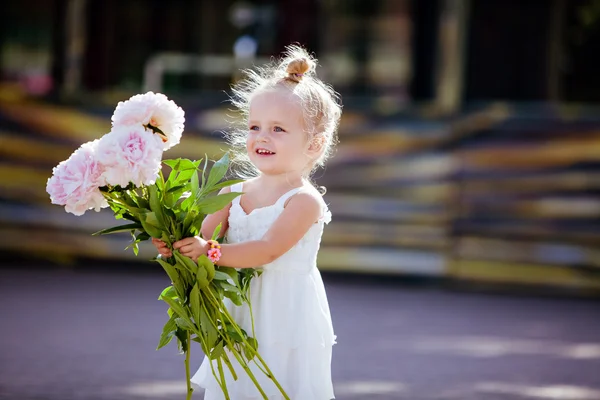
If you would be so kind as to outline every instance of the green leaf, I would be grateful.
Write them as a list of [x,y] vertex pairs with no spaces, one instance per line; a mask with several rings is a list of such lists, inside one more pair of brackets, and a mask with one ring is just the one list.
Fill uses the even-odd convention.
[[239,284],[238,275],[238,271],[234,268],[226,267],[218,267],[217,271],[227,274],[233,281],[237,287]]
[[190,230],[191,232],[191,225],[198,215],[198,214],[197,210],[190,210],[190,211],[186,213],[185,217],[183,220],[183,227],[182,234],[187,237],[188,236],[192,236]]
[[190,293],[190,304],[192,312],[192,315],[197,325],[200,325],[200,310],[201,312],[200,303],[200,293],[199,289],[197,285],[196,286],[195,284]]
[[178,169],[181,173],[181,171],[190,170],[196,170],[198,167],[200,161],[192,161],[188,159],[182,158],[178,160],[180,161],[180,163]]
[[204,192],[205,189],[206,177],[206,171],[208,163],[208,157],[205,156],[205,160],[204,165],[202,171],[201,177],[202,179],[201,186]]
[[202,224],[205,218],[205,214],[198,214],[192,221],[189,226],[188,228],[188,232],[190,236],[195,236],[199,234],[201,230]]
[[140,221],[143,227],[144,231],[152,237],[157,238],[161,238],[162,232],[166,229],[161,225],[160,225],[154,212],[148,212],[140,215]]
[[236,286],[230,284],[224,281],[222,281],[218,284],[226,291],[228,291],[236,293],[241,293],[240,289]]
[[190,179],[191,187],[191,197],[195,198],[198,196],[200,185],[199,181],[198,172],[199,171],[195,170]]
[[218,339],[218,333],[216,329],[211,321],[209,316],[203,308],[200,314],[200,328],[204,335],[207,340],[207,346],[209,349],[214,347]]
[[188,323],[192,324],[192,323],[184,307],[179,301],[179,300],[167,297],[163,297],[162,300],[166,302],[173,310],[177,316],[178,317],[185,319]]
[[150,208],[156,217],[157,222],[159,222],[155,225],[164,230],[167,230],[163,228],[167,225],[163,210],[162,199],[158,191],[158,188],[154,185],[149,185],[148,188]]
[[257,340],[251,337],[246,338],[248,345],[244,346],[244,351],[246,358],[250,361],[254,358],[255,354],[256,351],[257,353],[258,348],[258,344]]
[[186,330],[178,328],[175,332],[175,334],[179,341],[180,347],[180,351],[183,353],[187,352],[189,345],[187,338],[187,334]]
[[[183,211],[188,211],[196,199],[191,195],[191,191],[189,195],[182,201],[181,200],[180,206]],[[186,194],[188,193],[183,193]]]
[[150,238],[149,234],[145,232],[140,232],[136,237],[137,241],[144,241],[149,239]]
[[133,200],[140,209],[150,209],[150,206],[148,200],[144,197],[140,195],[136,194],[138,193],[133,191],[131,192],[132,198]]
[[230,275],[226,273],[216,269],[214,277],[215,280],[226,281],[229,279],[230,279]]
[[95,236],[109,234],[121,232],[129,231],[133,229],[142,229],[142,225],[138,223],[130,223],[132,224],[127,224],[114,227],[101,230],[96,232],[91,235]]
[[206,192],[208,194],[222,189],[223,188],[239,183],[246,181],[242,179],[236,179],[234,180],[230,180],[222,182],[219,183],[209,188]]
[[155,185],[150,185],[155,187],[162,192],[164,191],[165,183],[164,178],[162,172],[163,171],[159,169],[159,174],[155,182]]
[[181,159],[167,159],[161,161],[168,166],[173,170],[174,170],[178,169]]
[[126,250],[130,248],[132,248],[132,250],[136,256],[138,255],[139,251],[138,241],[137,240],[127,246],[124,250]]
[[162,334],[161,334],[157,350],[167,345],[172,339],[175,333],[176,328],[176,324],[174,319],[172,316],[166,323],[163,328]]
[[178,262],[182,265],[190,272],[195,276],[197,272],[198,266],[192,259],[186,256],[182,255],[181,254],[178,250],[173,250],[173,254]]
[[224,296],[230,299],[236,306],[240,306],[243,304],[242,297],[240,294],[232,291],[225,291],[224,294]]
[[174,298],[179,296],[178,295],[177,292],[173,286],[168,286],[162,291],[158,298],[158,300],[160,300],[164,297]]
[[[231,325],[228,325],[227,328],[227,332],[230,337],[236,342],[238,343],[242,343],[244,339]],[[242,329],[242,334],[246,334],[245,333]]]
[[210,171],[206,185],[209,188],[217,184],[225,175],[228,169],[229,163],[229,154],[225,153],[221,159],[214,163]]
[[155,260],[161,265],[171,280],[172,284],[176,291],[177,295],[180,299],[185,299],[185,287],[175,267],[170,264],[158,256]]
[[178,327],[182,329],[191,331],[192,332],[196,332],[197,328],[188,320],[181,318],[175,318],[175,321]]
[[168,190],[167,193],[174,193],[180,190],[182,190],[186,188],[186,185],[179,185],[174,187],[173,187]]
[[213,263],[209,260],[206,254],[204,254],[197,258],[198,265],[205,269],[207,276],[208,281],[212,281],[214,279],[215,273],[215,267]]
[[199,289],[203,289],[209,285],[210,281],[209,281],[207,272],[205,268],[199,265],[196,275],[196,285],[197,283]]
[[222,223],[219,223],[217,227],[215,229],[211,238],[212,240],[216,240],[218,238],[222,228]]
[[193,169],[189,169],[180,171],[175,179],[174,178],[173,185],[187,184],[191,182],[190,181],[195,172],[198,170],[194,167]]
[[196,202],[196,206],[199,211],[205,214],[212,214],[222,209],[232,202],[232,200],[241,195],[241,192],[229,192],[231,193],[226,193],[215,196],[201,198]]
[[200,336],[196,336],[192,338],[192,341],[194,341],[200,344],[203,352],[205,353],[203,354],[209,354],[209,349],[206,349],[202,340]]
[[210,357],[208,357],[212,360],[214,360],[220,357],[223,353],[224,349],[222,340],[220,340],[215,346],[211,352],[210,353]]

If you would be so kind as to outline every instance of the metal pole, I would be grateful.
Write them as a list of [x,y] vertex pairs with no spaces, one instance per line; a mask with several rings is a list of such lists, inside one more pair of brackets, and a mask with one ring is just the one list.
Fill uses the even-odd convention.
[[83,63],[83,59],[86,43],[86,9],[88,0],[69,0],[67,6],[67,11],[65,29],[65,42],[66,40],[64,81],[62,94],[66,97],[72,97],[78,94],[81,88],[81,80]]
[[442,0],[438,32],[439,36],[435,96],[436,107],[444,114],[451,114],[459,111],[462,104],[464,92],[464,79],[467,44],[469,0]]

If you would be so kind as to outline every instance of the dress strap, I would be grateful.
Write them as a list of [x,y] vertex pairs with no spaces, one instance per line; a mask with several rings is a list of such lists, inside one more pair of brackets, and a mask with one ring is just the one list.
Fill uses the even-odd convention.
[[300,191],[303,187],[299,187],[291,190],[282,195],[277,201],[276,204],[277,204],[283,207],[288,199]]
[[[230,190],[232,193],[235,192],[242,192],[243,190],[243,182],[240,182],[233,185],[231,185]],[[239,204],[241,196],[238,196],[234,199],[233,199],[232,203],[237,204]]]

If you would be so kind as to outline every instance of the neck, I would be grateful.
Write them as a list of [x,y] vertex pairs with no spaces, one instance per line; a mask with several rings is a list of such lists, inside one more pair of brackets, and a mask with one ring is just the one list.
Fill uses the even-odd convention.
[[267,187],[279,189],[290,189],[302,186],[304,182],[304,178],[299,174],[275,174],[277,175],[262,174],[256,179]]

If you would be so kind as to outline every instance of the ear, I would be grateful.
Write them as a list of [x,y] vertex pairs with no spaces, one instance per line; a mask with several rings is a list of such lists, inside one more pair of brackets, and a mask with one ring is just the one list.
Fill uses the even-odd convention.
[[322,135],[317,135],[311,139],[308,149],[309,152],[316,154],[320,153],[323,149],[325,145],[325,137]]

